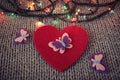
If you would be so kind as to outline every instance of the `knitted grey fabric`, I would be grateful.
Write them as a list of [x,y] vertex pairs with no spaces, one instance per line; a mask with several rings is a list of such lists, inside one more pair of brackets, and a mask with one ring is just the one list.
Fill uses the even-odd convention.
[[[79,25],[83,27],[88,32],[89,38],[89,43],[87,48],[83,55],[71,66],[66,70],[63,72],[59,72],[57,71],[47,63],[46,62],[39,54],[35,48],[33,41],[33,34],[35,30],[35,22],[38,20],[35,18],[16,16],[14,19],[9,16],[0,16],[0,80],[120,80],[120,4],[119,2],[115,9],[115,13],[113,14],[108,14],[105,16],[95,20],[91,22],[75,24],[76,25]],[[103,58],[106,62],[106,67],[108,71],[109,72],[105,74],[101,73],[98,73],[94,70],[90,69],[91,63],[89,60],[90,57],[96,53],[98,53],[101,52],[104,54],[104,58]],[[28,29],[31,33],[31,37],[29,39],[28,37],[28,42],[27,44],[23,44],[17,45],[13,43],[14,38],[16,37],[16,33],[20,28],[24,28]],[[65,26],[70,25],[74,25],[66,22],[60,21],[58,25],[56,27],[60,28],[58,29],[63,29]],[[42,21],[46,24],[51,24],[50,19],[45,19]]]

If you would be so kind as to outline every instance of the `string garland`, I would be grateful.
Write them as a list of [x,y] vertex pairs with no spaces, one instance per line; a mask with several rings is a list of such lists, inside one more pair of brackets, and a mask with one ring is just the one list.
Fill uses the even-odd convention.
[[[47,17],[52,18],[55,20],[51,22],[54,24],[56,24],[59,22],[55,19],[58,19],[69,22],[86,22],[94,20],[104,15],[105,15],[110,12],[110,13],[114,13],[114,11],[113,11],[115,7],[115,6],[119,1],[120,0],[115,0],[110,2],[100,3],[100,0],[87,0],[83,2],[79,0],[7,0],[3,1],[1,0],[0,3],[0,7],[2,10],[1,14],[4,14],[4,12],[8,12],[11,13],[12,16],[16,15],[15,14],[26,17],[36,17],[40,19],[49,18]],[[105,6],[106,10],[104,10],[101,12],[99,12],[100,8],[104,8]],[[86,8],[82,9],[80,8],[83,7],[88,7],[88,9],[84,10]],[[8,5],[10,5],[10,7],[6,6]],[[6,5],[5,4],[3,3],[6,3]]]

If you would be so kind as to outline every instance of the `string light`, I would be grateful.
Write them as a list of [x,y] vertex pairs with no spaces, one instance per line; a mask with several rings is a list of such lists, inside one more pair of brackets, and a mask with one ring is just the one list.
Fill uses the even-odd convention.
[[80,12],[80,9],[78,9],[77,12]]
[[58,20],[53,20],[52,23],[53,25],[57,25],[58,24]]
[[3,22],[9,21],[8,20],[8,15],[7,17],[3,11],[1,12],[0,13],[0,23]]
[[112,8],[110,7],[107,9],[111,12],[109,12],[110,14],[114,13],[114,10],[110,9]]
[[65,10],[67,10],[67,6],[64,5],[63,8]]
[[72,22],[76,22],[77,20],[76,16],[75,18],[74,16],[71,20]]
[[46,8],[44,11],[47,13],[50,13],[51,11],[51,9],[50,8]]
[[34,6],[35,4],[33,1],[31,5]]
[[111,15],[113,12],[114,14],[114,10],[110,10]]
[[43,2],[41,1],[36,5],[40,7],[41,7]]
[[36,28],[38,28],[44,26],[45,24],[40,21],[37,21],[35,24]]
[[110,6],[108,9],[109,10],[111,10]]
[[88,8],[89,11],[93,12],[91,8]]
[[78,15],[80,13],[76,12],[75,15]]
[[29,10],[29,8],[26,8],[26,10]]
[[20,5],[24,4],[20,1],[19,4]]
[[4,12],[0,12],[0,14],[4,15]]
[[53,10],[52,14],[56,14],[56,10]]
[[76,14],[75,12],[76,17],[80,12],[80,9],[77,9]]
[[83,15],[83,18],[86,19],[88,17],[85,15]]
[[15,13],[10,13],[9,16],[11,19],[15,19],[16,17]]
[[11,12],[11,16],[14,16],[16,14],[12,13]]
[[[10,9],[5,5],[1,5],[1,4],[0,2],[1,7],[0,8],[6,12],[20,13],[17,15],[32,17],[36,17],[40,18],[42,15],[42,18],[50,17],[54,18],[58,18],[64,21],[74,22],[76,21],[78,22],[91,21],[97,18],[99,18],[99,16],[102,16],[109,12],[110,13],[114,13],[114,12],[113,8],[114,9],[116,4],[117,4],[119,0],[115,0],[111,2],[100,3],[99,0],[90,0],[91,2],[89,3],[76,0],[61,0],[63,1],[65,2],[58,3],[58,1],[61,1],[59,0],[46,0],[50,3],[44,6],[48,6],[48,8],[45,8],[43,5],[43,8],[41,7],[43,3],[42,0],[14,0],[13,3],[14,4],[16,5],[10,5],[15,9],[10,11]],[[91,11],[87,13],[87,10],[86,12],[86,13],[85,12],[80,14],[81,10],[77,8],[82,6],[89,6],[93,8],[91,9],[90,7],[88,10]],[[103,8],[108,6],[109,8],[107,10],[103,10],[101,13],[97,13],[99,9],[99,8],[103,7]],[[82,19],[77,17],[82,17],[88,20],[84,20]],[[73,15],[74,17],[69,16],[67,15]],[[45,12],[48,13],[50,14],[45,14]],[[11,14],[11,16],[13,15],[14,17],[14,14]],[[11,4],[9,1],[8,4]],[[61,11],[65,11],[64,13]],[[86,14],[86,15],[82,15],[85,14]],[[77,11],[75,10],[77,9]],[[56,10],[57,9],[59,10]],[[30,11],[31,10],[33,11]]]
[[33,1],[28,7],[28,9],[33,10],[35,10],[35,6],[34,8],[35,3]]
[[71,19],[71,17],[68,13],[67,18],[67,19]]

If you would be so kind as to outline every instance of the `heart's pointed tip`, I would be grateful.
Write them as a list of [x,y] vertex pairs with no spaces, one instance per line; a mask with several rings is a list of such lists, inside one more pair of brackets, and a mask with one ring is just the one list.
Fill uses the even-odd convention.
[[69,69],[70,65],[71,67],[72,65],[76,60],[74,62],[70,64],[63,67],[59,67],[51,66],[59,72],[63,72]]
[[64,69],[55,69],[59,72],[63,72],[68,69],[66,68]]
[[61,70],[55,69],[59,72],[62,72],[66,70]]

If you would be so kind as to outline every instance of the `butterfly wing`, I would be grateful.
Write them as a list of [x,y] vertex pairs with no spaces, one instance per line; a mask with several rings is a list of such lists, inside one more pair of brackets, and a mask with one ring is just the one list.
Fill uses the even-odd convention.
[[48,45],[49,47],[53,48],[53,52],[54,50],[55,52],[59,50],[60,50],[60,53],[64,51],[61,50],[65,50],[64,46],[62,46],[61,42],[57,41],[51,41],[53,42],[49,42]]
[[20,34],[26,35],[27,33],[28,32],[23,29],[21,29],[20,32]]
[[23,29],[21,29],[20,32],[21,35],[25,35],[25,37],[28,37],[29,36],[28,31],[27,31]]
[[96,65],[94,62],[96,60],[92,59],[90,60],[93,62],[92,66],[93,67],[97,66]]
[[72,44],[70,44],[72,41],[68,34],[66,33],[65,32],[62,36],[62,40],[65,44],[67,49],[68,48],[72,48]]
[[65,51],[65,48],[60,48],[60,51],[59,51],[62,55]]
[[103,55],[102,54],[98,54],[96,55],[95,56],[95,60],[101,61],[103,57]]
[[26,34],[26,37],[29,37],[30,35],[31,34]]
[[18,37],[14,40],[17,44],[17,42],[20,43],[24,40],[22,37]]
[[96,64],[96,70],[98,70],[105,71],[105,67],[101,64]]

